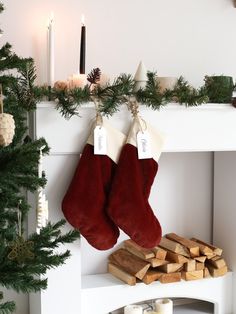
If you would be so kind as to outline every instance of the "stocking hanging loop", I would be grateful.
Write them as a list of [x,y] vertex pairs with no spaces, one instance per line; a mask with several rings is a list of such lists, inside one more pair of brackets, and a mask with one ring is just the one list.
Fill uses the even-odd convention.
[[130,97],[128,100],[128,110],[130,110],[132,114],[133,118],[137,120],[141,131],[143,133],[147,130],[147,126],[146,122],[139,114],[139,104],[136,98],[134,97]]
[[138,116],[139,112],[139,105],[137,99],[134,97],[130,97],[128,100],[128,110],[130,110],[133,116],[133,118],[136,118]]
[[100,105],[101,102],[95,97],[92,97],[93,102],[94,102],[96,113],[96,126],[100,126],[100,128],[103,124],[103,119],[101,113],[99,109]]

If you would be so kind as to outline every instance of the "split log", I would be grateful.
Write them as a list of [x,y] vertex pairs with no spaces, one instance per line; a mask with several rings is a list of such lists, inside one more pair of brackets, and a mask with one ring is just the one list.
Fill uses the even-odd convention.
[[174,273],[179,271],[183,268],[183,264],[175,263],[168,263],[168,264],[160,266],[159,268],[158,266],[158,270],[161,270],[162,272],[169,273]]
[[222,249],[215,246],[211,244],[209,244],[201,240],[194,238],[191,239],[196,242],[209,247],[213,252],[214,253],[219,256],[221,256],[223,251]]
[[205,267],[203,271],[204,273],[204,278],[209,278],[210,276],[210,275],[209,271],[207,267]]
[[186,257],[190,257],[190,255],[187,249],[182,245],[166,238],[164,237],[162,237],[162,238],[159,245],[160,246],[163,248],[178,254],[182,255]]
[[214,266],[208,265],[207,266],[207,267],[212,277],[218,277],[222,276],[226,274],[228,270],[227,266],[225,266],[219,269],[212,267]]
[[143,278],[151,264],[143,260],[132,254],[126,250],[121,248],[110,255],[109,258],[110,262],[115,265],[122,269],[126,272],[136,277],[141,280]]
[[226,264],[226,263],[224,259],[220,257],[217,256],[207,261],[207,263],[211,264],[213,266],[218,269],[222,268],[227,265]]
[[207,257],[205,256],[201,256],[193,258],[198,262],[203,263],[205,262]]
[[194,270],[196,271],[191,271],[187,272],[183,271],[182,274],[182,278],[187,281],[194,280],[202,279],[203,277],[203,270]]
[[205,268],[205,264],[200,262],[196,262],[196,270],[204,270]]
[[145,284],[149,284],[159,279],[163,274],[162,272],[158,272],[154,270],[150,270],[150,268],[146,273],[142,280]]
[[154,252],[153,252],[150,250],[143,248],[137,244],[133,241],[129,239],[129,240],[124,241],[124,247],[131,253],[145,260],[152,258],[156,257],[155,256]]
[[200,242],[195,241],[195,238],[191,238],[191,241],[194,243],[199,246],[200,252],[203,255],[210,255],[214,252],[213,251],[208,245],[200,243]]
[[215,253],[211,253],[213,254],[210,254],[206,256],[207,260],[209,260],[217,256]]
[[187,263],[184,264],[184,271],[188,272],[195,271],[196,269],[196,261],[194,259],[190,259]]
[[156,248],[155,246],[152,250],[154,253],[156,258],[163,260],[164,260],[166,259],[167,251],[158,246]]
[[162,274],[162,275],[159,279],[159,280],[162,284],[169,283],[177,282],[181,281],[181,272],[174,272],[176,273],[172,273]]
[[188,262],[189,259],[182,255],[169,251],[167,251],[166,260],[168,260],[170,262],[178,263],[183,264],[187,262]]
[[163,265],[168,264],[168,261],[155,258],[152,258],[147,260],[151,265],[153,268]]
[[115,277],[132,286],[136,284],[136,277],[131,275],[123,270],[117,266],[111,263],[108,263],[108,272],[114,276]]
[[200,255],[200,253],[199,246],[194,242],[188,239],[181,237],[174,233],[168,233],[170,234],[166,234],[166,238],[167,238],[173,241],[177,242],[185,247],[189,250],[190,254],[191,257],[195,257]]

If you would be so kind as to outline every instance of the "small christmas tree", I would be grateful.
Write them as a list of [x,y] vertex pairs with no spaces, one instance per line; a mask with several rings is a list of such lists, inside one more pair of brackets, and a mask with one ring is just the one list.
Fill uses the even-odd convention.
[[[38,232],[27,236],[24,231],[30,206],[27,201],[26,195],[28,191],[35,192],[39,187],[44,187],[46,180],[44,177],[38,177],[38,166],[40,155],[40,149],[45,155],[49,150],[46,142],[43,138],[33,141],[29,137],[27,131],[27,119],[29,112],[34,110],[40,93],[34,83],[36,78],[33,60],[29,58],[20,58],[12,52],[10,44],[6,43],[0,50],[0,82],[3,86],[4,104],[4,112],[12,115],[15,122],[15,135],[11,144],[7,146],[0,146],[0,285],[16,291],[25,293],[38,291],[47,287],[47,279],[41,277],[48,269],[56,267],[64,263],[71,253],[68,250],[63,253],[57,254],[54,250],[61,244],[73,242],[79,237],[79,232],[74,230],[62,235],[61,228],[65,223],[64,219],[54,224],[49,223]],[[0,292],[0,313],[5,314],[12,313],[16,307],[14,302],[4,302],[4,297],[2,292]],[[0,3],[0,13],[4,8],[2,3]]]

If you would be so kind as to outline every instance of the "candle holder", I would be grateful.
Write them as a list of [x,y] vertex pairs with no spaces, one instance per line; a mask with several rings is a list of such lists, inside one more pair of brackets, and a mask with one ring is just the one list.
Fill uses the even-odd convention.
[[48,101],[51,101],[52,99],[52,87],[50,86],[48,86]]

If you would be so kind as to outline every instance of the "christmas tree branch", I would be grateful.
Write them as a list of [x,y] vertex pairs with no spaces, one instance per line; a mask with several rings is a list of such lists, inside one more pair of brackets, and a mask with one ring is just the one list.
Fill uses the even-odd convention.
[[16,307],[14,302],[10,301],[0,304],[0,314],[9,314],[15,311]]

